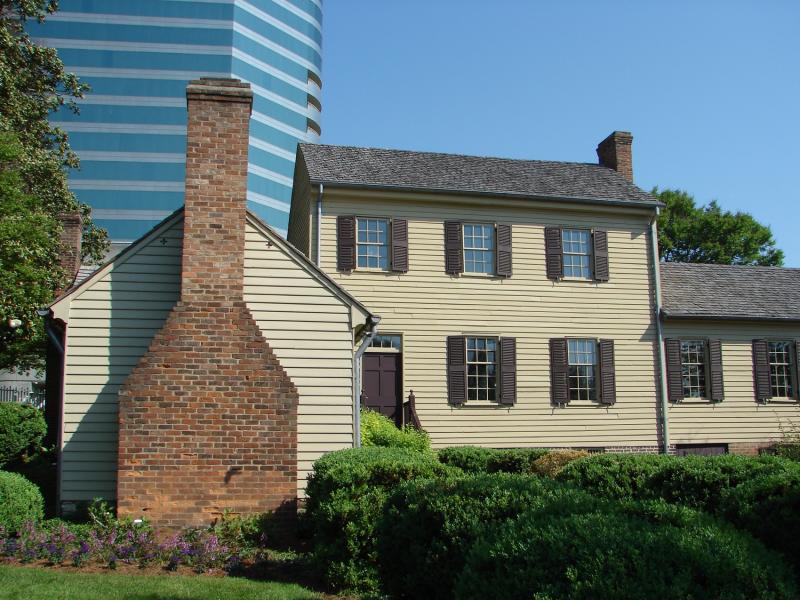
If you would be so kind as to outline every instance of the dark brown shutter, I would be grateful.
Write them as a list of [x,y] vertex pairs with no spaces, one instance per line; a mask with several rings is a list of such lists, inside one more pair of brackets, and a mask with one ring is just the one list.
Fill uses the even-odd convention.
[[792,378],[792,386],[794,398],[800,398],[800,340],[795,340],[793,343],[793,347],[794,351],[791,358],[792,362],[793,362],[791,370]]
[[713,401],[720,401],[724,399],[724,389],[721,342],[717,339],[710,339],[707,343],[708,352],[707,350],[710,377],[709,378],[709,398]]
[[594,230],[592,238],[593,240],[594,280],[604,282],[609,280],[609,262],[607,236],[606,230]]
[[562,235],[561,227],[545,227],[546,270],[548,279],[556,280],[560,279],[563,275]]
[[512,226],[509,224],[498,224],[496,228],[497,247],[496,262],[496,271],[497,275],[505,277],[511,277],[512,273]]
[[771,389],[771,381],[769,359],[769,350],[767,340],[759,339],[754,339],[752,342],[754,383],[755,394],[758,401],[764,401],[772,398]]
[[504,337],[500,339],[500,403],[504,405],[511,405],[515,404],[517,395],[516,384],[516,342],[515,338],[508,338]]
[[403,219],[393,219],[391,223],[392,227],[391,254],[391,271],[404,273],[408,271],[408,221]]
[[681,343],[679,339],[665,339],[665,348],[667,372],[668,400],[672,402],[680,401],[684,398],[683,389],[681,353]]
[[462,226],[461,222],[453,221],[447,221],[444,223],[445,237],[445,271],[449,274],[459,274],[463,272],[463,249]]
[[598,343],[599,353],[600,379],[600,396],[599,400],[602,404],[611,405],[616,402],[616,386],[615,373],[614,350],[614,340],[602,339]]
[[462,336],[449,336],[447,339],[447,368],[448,400],[450,404],[457,405],[463,404],[466,400],[467,393],[466,368],[466,339]]
[[550,358],[551,386],[551,399],[553,404],[560,405],[568,403],[569,399],[568,372],[568,361],[567,340],[564,338],[554,338],[549,340]]
[[356,266],[356,220],[354,216],[337,216],[337,269],[341,271],[351,272]]

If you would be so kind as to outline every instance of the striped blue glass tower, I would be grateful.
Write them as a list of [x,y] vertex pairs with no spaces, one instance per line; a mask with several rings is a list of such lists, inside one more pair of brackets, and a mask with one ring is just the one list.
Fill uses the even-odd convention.
[[296,146],[298,141],[317,141],[320,133],[321,42],[322,0],[60,0],[59,10],[42,25],[32,24],[29,31],[38,42],[57,48],[66,68],[91,86],[91,91],[80,103],[80,116],[62,110],[51,119],[69,133],[71,145],[81,158],[81,168],[70,175],[70,186],[80,199],[92,206],[96,222],[107,229],[113,242],[131,242],[183,204],[186,123],[185,90],[188,81],[203,76],[239,78],[250,83],[254,93],[249,149],[248,206],[284,235],[287,226]]

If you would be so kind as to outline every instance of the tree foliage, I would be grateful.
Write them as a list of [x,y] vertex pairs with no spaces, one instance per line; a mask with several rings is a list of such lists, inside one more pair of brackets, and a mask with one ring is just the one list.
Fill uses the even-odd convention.
[[749,213],[724,211],[714,200],[705,206],[697,206],[694,197],[684,191],[668,189],[661,191],[654,187],[652,193],[666,205],[658,219],[660,256],[667,262],[678,262],[778,266],[783,264],[784,253],[775,246],[775,241],[769,227],[760,223]]
[[[36,309],[51,301],[56,291],[66,283],[65,273],[58,268],[60,226],[57,218],[60,213],[79,211],[84,218],[83,257],[99,262],[108,246],[106,232],[92,224],[89,206],[78,201],[67,187],[67,170],[78,166],[77,156],[70,150],[66,133],[47,122],[51,113],[60,109],[79,112],[74,100],[81,97],[87,88],[73,74],[67,73],[55,50],[35,44],[24,29],[29,20],[41,21],[57,9],[57,0],[0,0],[0,355],[0,368],[24,369],[41,365],[44,334]],[[9,319],[22,320],[22,327],[10,328]]]

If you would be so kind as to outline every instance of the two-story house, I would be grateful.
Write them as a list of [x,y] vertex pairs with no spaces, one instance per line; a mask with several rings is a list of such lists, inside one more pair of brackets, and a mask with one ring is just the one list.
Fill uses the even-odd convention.
[[660,264],[657,251],[657,200],[632,184],[631,134],[616,132],[598,145],[598,164],[533,161],[304,144],[299,148],[287,242],[246,209],[247,147],[251,92],[237,80],[202,79],[189,85],[185,206],[54,302],[46,319],[50,339],[49,401],[59,456],[59,500],[66,509],[100,496],[116,502],[120,513],[172,526],[202,524],[223,513],[292,509],[315,459],[324,453],[358,444],[360,403],[398,420],[415,417],[437,446],[473,444],[491,447],[572,447],[631,452],[752,451],[781,437],[800,416],[797,341],[800,337],[800,270]]

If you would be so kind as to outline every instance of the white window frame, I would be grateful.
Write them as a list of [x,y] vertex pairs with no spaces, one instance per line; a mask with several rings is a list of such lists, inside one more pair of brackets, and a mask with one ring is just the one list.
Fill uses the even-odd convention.
[[[684,398],[704,398],[708,395],[707,388],[709,380],[708,341],[703,339],[681,339],[681,381]],[[697,358],[693,361],[685,361],[685,357],[688,352],[693,352]],[[689,344],[700,344],[701,347],[700,351],[687,349]]]
[[[794,388],[795,383],[793,378],[792,371],[794,367],[793,360],[793,343],[788,340],[768,340],[768,357],[770,373],[770,392],[773,398],[793,398],[796,391]],[[773,360],[777,353],[773,348],[778,345],[783,345],[785,348],[783,352],[785,358],[785,362],[779,362]]]
[[[598,397],[599,371],[599,362],[598,341],[594,338],[567,338],[568,391],[569,401],[596,401]],[[575,360],[578,356],[583,357],[589,355],[593,360],[589,362]]]
[[[561,233],[563,278],[574,280],[593,280],[593,265],[592,230],[583,228],[562,227]],[[570,248],[568,251],[568,244],[575,243],[571,238],[573,233],[586,234],[586,253],[580,252],[575,252]],[[568,274],[568,270],[576,269],[572,264],[568,265],[567,257],[586,257],[586,275],[583,274],[583,265],[579,265],[580,274]],[[570,241],[565,240],[568,232],[570,236]]]
[[[463,267],[463,273],[475,275],[489,275],[491,276],[496,274],[496,255],[497,251],[496,234],[496,226],[494,223],[472,222],[462,223],[462,245]],[[489,232],[490,248],[471,246],[467,246],[467,227],[477,227],[488,228]],[[468,252],[472,252],[489,254],[488,271],[468,270]],[[487,264],[487,260],[481,260],[480,264]],[[488,239],[482,235],[479,239],[483,240]],[[476,236],[472,235],[469,237],[474,240]],[[477,262],[473,260],[472,263]]]
[[[386,217],[356,217],[356,269],[386,272],[390,271],[391,265],[391,219]],[[361,241],[360,236],[361,231],[360,226],[360,222],[367,222],[367,227],[366,232],[368,236],[370,232],[381,233],[378,229],[373,230],[369,229],[369,221],[386,223],[386,228],[385,241],[381,242]],[[361,264],[362,255],[361,248],[378,248],[378,257],[367,254],[363,255],[368,264],[370,258],[377,258],[378,262],[378,266],[370,266]],[[380,250],[385,247],[385,267],[380,266],[381,261]]]
[[[467,402],[495,402],[499,400],[499,392],[498,385],[500,362],[500,350],[499,337],[482,335],[465,335],[466,357],[467,385]],[[481,351],[486,353],[485,360],[477,360]],[[488,352],[494,352],[494,360],[490,362]],[[484,350],[479,349],[479,341],[484,341]],[[475,341],[476,348],[470,349],[470,341]],[[481,386],[482,379],[486,379],[486,386]],[[471,352],[475,353],[474,360],[470,360]],[[493,344],[493,350],[489,350],[489,343]],[[471,385],[472,380],[476,380],[477,385]],[[493,374],[490,373],[493,366]]]

